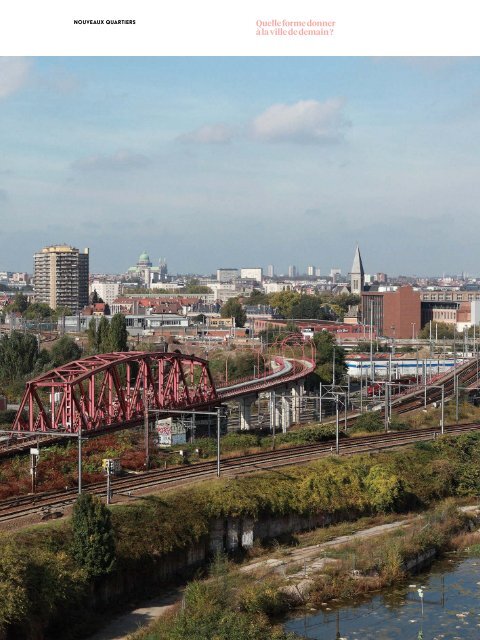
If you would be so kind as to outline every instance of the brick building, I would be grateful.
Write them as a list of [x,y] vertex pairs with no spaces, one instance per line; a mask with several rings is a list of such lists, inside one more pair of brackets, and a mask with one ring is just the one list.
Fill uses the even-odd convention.
[[421,327],[421,303],[420,292],[416,291],[409,285],[404,285],[393,291],[368,291],[362,293],[362,315],[363,323],[367,325],[373,324],[377,335],[389,337],[404,338],[416,337]]

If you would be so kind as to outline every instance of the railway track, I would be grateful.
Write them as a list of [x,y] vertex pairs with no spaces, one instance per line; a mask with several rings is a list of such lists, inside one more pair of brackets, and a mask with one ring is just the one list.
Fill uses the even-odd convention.
[[[267,470],[310,461],[333,454],[335,450],[335,440],[311,445],[304,445],[266,452],[253,453],[245,456],[237,456],[223,459],[221,463],[221,477],[230,477],[261,470]],[[138,475],[112,479],[112,488],[115,496],[120,496],[125,500],[137,498],[140,492],[150,489],[168,489],[216,477],[216,460],[168,470],[153,470]],[[40,494],[21,496],[0,501],[0,524],[34,515],[39,515],[45,518],[56,509],[58,514],[63,515],[63,510],[73,504],[77,496],[77,491],[73,489]],[[383,433],[378,435],[341,440],[339,455],[347,455],[368,452],[403,446],[417,442],[431,440],[439,434],[438,427],[415,431]],[[444,433],[454,435],[480,429],[480,424],[473,423],[446,427]],[[98,495],[105,495],[105,483],[96,483],[88,486],[88,491]]]

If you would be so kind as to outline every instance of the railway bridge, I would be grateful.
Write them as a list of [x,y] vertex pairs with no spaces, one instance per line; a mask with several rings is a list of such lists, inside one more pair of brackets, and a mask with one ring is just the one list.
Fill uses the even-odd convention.
[[195,356],[176,353],[134,352],[93,355],[67,364],[43,374],[28,382],[13,425],[13,430],[21,432],[66,433],[91,433],[142,424],[146,410],[198,410],[215,407],[228,400],[239,400],[243,428],[249,429],[249,408],[260,392],[274,390],[298,396],[302,393],[304,379],[315,367],[315,358],[299,357],[271,356],[271,367],[261,375],[216,389],[207,360]]

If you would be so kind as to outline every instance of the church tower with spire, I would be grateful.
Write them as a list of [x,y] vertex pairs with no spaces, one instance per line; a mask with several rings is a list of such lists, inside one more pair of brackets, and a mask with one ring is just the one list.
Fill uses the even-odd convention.
[[364,277],[364,270],[362,260],[360,253],[359,247],[357,244],[356,248],[351,271],[350,276],[350,285],[351,293],[354,294],[360,295],[364,289],[365,278]]

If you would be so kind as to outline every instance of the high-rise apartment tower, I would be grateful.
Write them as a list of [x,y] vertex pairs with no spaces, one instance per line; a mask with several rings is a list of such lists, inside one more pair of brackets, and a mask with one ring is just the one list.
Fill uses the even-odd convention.
[[34,254],[34,285],[37,302],[46,303],[53,309],[64,306],[70,308],[72,313],[76,313],[88,304],[89,254],[88,247],[82,252],[75,248],[67,245],[53,245],[44,248],[40,251]]

